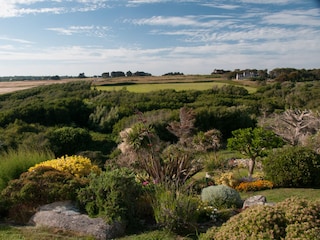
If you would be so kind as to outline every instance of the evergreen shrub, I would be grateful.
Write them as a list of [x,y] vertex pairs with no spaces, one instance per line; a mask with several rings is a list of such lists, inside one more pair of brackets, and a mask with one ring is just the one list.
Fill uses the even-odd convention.
[[320,155],[316,153],[310,149],[304,147],[296,146],[290,146],[275,151],[268,155],[268,156],[263,163],[263,168],[265,172],[267,179],[272,181],[276,186],[281,187],[312,187],[319,186],[320,182]]
[[135,224],[137,218],[136,205],[142,191],[142,184],[136,183],[134,173],[130,170],[126,168],[119,168],[117,169],[105,171],[98,175],[93,173],[89,175],[89,185],[79,190],[77,198],[81,207],[86,210],[90,217],[101,217],[110,223],[117,221],[128,225]]
[[239,193],[234,189],[230,187],[223,185],[218,185],[214,186],[210,186],[203,189],[201,193],[201,200],[218,209],[234,208],[238,208],[242,205],[242,201]]

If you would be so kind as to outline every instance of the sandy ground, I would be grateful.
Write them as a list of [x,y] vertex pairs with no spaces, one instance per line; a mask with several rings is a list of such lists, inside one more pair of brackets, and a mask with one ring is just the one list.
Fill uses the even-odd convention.
[[3,94],[12,92],[26,89],[38,86],[45,85],[56,84],[69,82],[74,81],[79,81],[79,79],[64,79],[60,80],[40,80],[34,81],[30,80],[24,81],[16,81],[0,82],[0,94]]

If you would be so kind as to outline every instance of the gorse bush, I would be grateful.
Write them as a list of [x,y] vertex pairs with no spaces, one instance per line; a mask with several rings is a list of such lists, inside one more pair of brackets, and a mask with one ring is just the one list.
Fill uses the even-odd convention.
[[57,201],[66,200],[76,200],[76,193],[79,188],[83,187],[87,184],[87,180],[83,178],[78,178],[67,172],[62,172],[50,167],[41,166],[36,168],[32,171],[21,174],[20,178],[10,181],[8,185],[1,193],[1,198],[5,199],[7,205],[9,209],[9,217],[19,222],[27,221],[30,214],[34,213],[35,209],[41,205]]
[[230,187],[223,185],[219,185],[215,186],[210,186],[203,189],[201,193],[201,200],[218,209],[235,208],[240,207],[242,203],[242,201],[239,193],[234,189]]
[[135,207],[136,205],[142,190],[142,185],[136,182],[134,173],[126,168],[120,168],[118,169],[110,170],[103,172],[99,175],[93,173],[89,175],[89,185],[84,188],[79,190],[77,198],[81,207],[86,210],[90,217],[95,217],[99,216],[103,218],[108,222],[118,221],[129,225],[131,224],[135,224],[137,215]]
[[242,240],[253,239],[251,240],[260,239],[272,240],[275,239],[319,239],[320,233],[320,202],[314,202],[302,199],[294,198],[289,198],[286,200],[279,203],[275,206],[257,206],[251,207],[231,218],[219,228],[212,228],[199,238],[202,240],[217,239],[226,240],[233,239]]
[[72,155],[74,156],[64,156],[60,158],[55,159],[46,161],[35,165],[34,167],[29,168],[28,172],[34,171],[36,168],[44,166],[51,167],[55,169],[60,171],[69,173],[77,177],[81,177],[89,175],[92,172],[97,173],[97,174],[101,172],[101,169],[96,165],[92,164],[90,159],[82,156]]
[[0,155],[0,191],[4,189],[7,185],[9,181],[15,179],[19,178],[20,174],[26,171],[31,167],[38,163],[42,162],[53,157],[54,157],[52,152],[44,150],[42,151],[34,151],[20,146],[17,150],[11,149],[5,152]]
[[263,163],[263,168],[266,174],[266,178],[272,181],[276,186],[281,187],[310,187],[319,186],[320,182],[320,155],[316,153],[310,149],[302,147],[296,146],[284,147],[286,148],[279,149],[273,152],[267,157]]
[[255,180],[257,181],[249,182],[242,182],[235,188],[236,190],[241,192],[254,191],[258,191],[267,189],[271,189],[273,188],[273,184],[271,181],[265,180]]

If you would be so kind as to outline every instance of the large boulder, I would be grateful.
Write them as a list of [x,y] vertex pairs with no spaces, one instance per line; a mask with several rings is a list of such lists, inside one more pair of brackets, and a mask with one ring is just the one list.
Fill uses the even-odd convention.
[[265,205],[267,201],[265,196],[259,195],[254,196],[250,197],[244,201],[243,205],[243,209],[245,209],[252,206],[259,205]]
[[40,207],[36,213],[32,216],[29,222],[31,225],[38,226],[42,226],[52,228],[57,228],[63,230],[75,232],[79,234],[90,235],[100,240],[111,239],[124,235],[124,226],[120,223],[107,224],[102,218],[90,218],[88,215],[82,214],[80,212],[71,201],[63,201],[50,204],[48,204]]

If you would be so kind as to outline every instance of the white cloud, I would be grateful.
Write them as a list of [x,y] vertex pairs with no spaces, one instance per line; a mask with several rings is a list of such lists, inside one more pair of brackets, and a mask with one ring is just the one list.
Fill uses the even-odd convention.
[[110,27],[104,26],[97,26],[92,25],[88,26],[70,26],[66,28],[59,27],[53,28],[47,28],[46,30],[52,31],[56,32],[61,35],[69,35],[80,34],[84,34],[87,36],[101,37],[105,37],[110,29]]
[[229,10],[233,10],[238,8],[241,6],[237,5],[226,4],[212,3],[203,3],[205,4],[200,4],[207,7],[217,8]]
[[[107,4],[108,1],[104,0],[91,0],[93,1],[85,0],[69,0],[67,1],[69,8],[66,7],[66,1],[58,0],[50,0],[52,1],[46,0],[0,0],[1,7],[0,10],[0,18],[16,17],[31,14],[36,14],[47,13],[58,14],[70,12],[82,12],[93,11],[102,8],[108,7]],[[34,5],[39,3],[47,6],[45,7],[38,7]]]
[[320,22],[319,20],[320,14],[318,9],[311,9],[307,10],[288,10],[280,12],[275,13],[271,13],[266,16],[263,18],[263,22],[269,24],[274,24],[295,25],[299,25],[316,26],[320,26]]
[[5,36],[0,36],[0,40],[13,42],[25,44],[32,44],[35,43],[27,40],[22,39],[12,38]]

